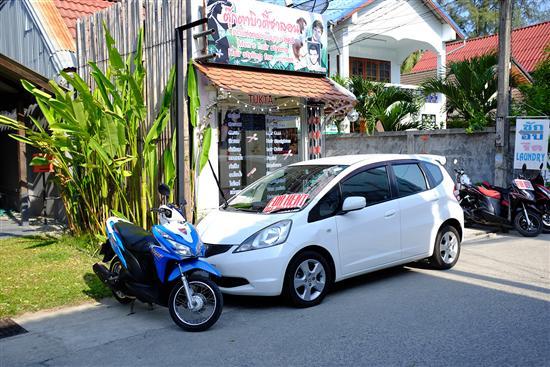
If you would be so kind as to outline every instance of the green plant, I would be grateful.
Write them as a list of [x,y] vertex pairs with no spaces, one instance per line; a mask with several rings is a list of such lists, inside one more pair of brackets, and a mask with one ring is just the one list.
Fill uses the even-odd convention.
[[480,130],[491,123],[494,117],[493,113],[496,108],[497,102],[496,98],[497,88],[496,68],[498,60],[496,54],[488,54],[466,60],[449,64],[449,73],[443,78],[433,78],[426,81],[422,84],[422,89],[426,95],[434,93],[443,93],[447,98],[446,110],[450,113],[456,113],[460,118],[470,122],[467,130],[471,131]]
[[[366,123],[367,132],[372,134],[378,121],[381,123],[385,131],[391,131],[404,130],[418,126],[417,116],[422,104],[421,98],[415,95],[413,91],[403,89],[393,86],[387,86],[382,83],[373,82],[357,77],[352,77],[349,84],[350,89],[355,95],[358,101],[355,108]],[[405,122],[407,117],[411,118],[411,122]]]
[[519,104],[520,113],[530,116],[550,116],[550,46],[545,51],[545,58],[536,66],[535,70],[532,74],[533,80],[532,84],[521,85],[517,88],[522,92],[523,98],[518,104]]
[[22,81],[23,87],[34,96],[48,124],[45,130],[34,118],[32,128],[11,119],[0,117],[0,123],[25,132],[25,136],[10,134],[13,138],[37,148],[46,155],[41,158],[34,158],[31,164],[42,164],[47,160],[53,164],[55,173],[54,179],[59,188],[67,214],[69,227],[75,234],[90,233],[95,234],[104,233],[104,221],[113,213],[124,217],[146,228],[153,215],[147,211],[155,202],[157,196],[156,187],[161,178],[161,166],[164,171],[164,181],[172,187],[175,180],[175,133],[171,144],[160,157],[157,148],[157,141],[168,126],[170,107],[174,90],[175,72],[171,71],[156,118],[148,130],[145,125],[147,109],[144,98],[144,83],[146,72],[142,59],[143,49],[143,31],[139,33],[136,51],[124,61],[116,47],[113,39],[104,24],[109,60],[105,73],[93,61],[89,63],[96,86],[94,90],[76,73],[61,73],[73,90],[65,90],[54,81],[50,81],[54,96],[42,91],[27,81]]

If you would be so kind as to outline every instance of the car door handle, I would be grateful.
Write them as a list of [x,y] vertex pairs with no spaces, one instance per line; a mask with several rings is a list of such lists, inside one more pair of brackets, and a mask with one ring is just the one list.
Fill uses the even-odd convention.
[[386,212],[384,216],[386,218],[391,218],[396,215],[397,211],[395,210],[390,210]]
[[438,201],[440,197],[438,196],[440,195],[435,195],[434,197],[430,198],[429,202],[430,201],[433,202]]

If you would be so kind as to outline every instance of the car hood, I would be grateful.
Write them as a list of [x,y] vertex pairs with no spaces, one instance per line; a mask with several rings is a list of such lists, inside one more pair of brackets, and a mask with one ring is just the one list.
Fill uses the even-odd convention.
[[204,243],[213,244],[239,245],[250,236],[262,229],[281,220],[291,217],[293,213],[271,214],[259,214],[242,212],[228,211],[218,209],[211,212],[196,226],[200,237]]

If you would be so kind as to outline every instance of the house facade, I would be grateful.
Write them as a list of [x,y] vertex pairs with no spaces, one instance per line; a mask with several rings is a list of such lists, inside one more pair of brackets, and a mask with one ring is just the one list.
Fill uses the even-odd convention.
[[[343,1],[337,9],[345,9],[329,12],[335,1],[331,2],[327,14],[330,18],[329,41],[330,75],[340,75],[344,77],[360,76],[369,80],[386,83],[408,89],[418,89],[402,80],[400,68],[404,60],[413,52],[419,50],[430,50],[434,56],[436,72],[443,76],[446,60],[446,43],[464,38],[464,34],[452,19],[435,1],[425,0],[372,0],[368,1]],[[445,95],[438,94],[427,97],[426,102],[420,113],[422,119],[434,122],[441,126],[445,126],[446,116],[442,108],[445,104]]]

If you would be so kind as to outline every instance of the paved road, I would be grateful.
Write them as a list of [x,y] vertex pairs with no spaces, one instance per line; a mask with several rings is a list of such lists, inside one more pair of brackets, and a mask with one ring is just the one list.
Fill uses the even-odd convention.
[[292,309],[276,298],[226,297],[226,307],[218,323],[210,331],[197,334],[182,332],[171,322],[167,310],[159,307],[152,311],[140,305],[134,315],[127,315],[129,309],[108,300],[101,304],[76,307],[53,313],[41,313],[17,319],[30,333],[0,340],[0,366],[154,366],[161,365],[234,366],[318,366],[356,365],[367,366],[550,366],[550,234],[528,240],[512,234],[465,244],[458,266],[449,271],[439,272],[418,266],[392,269],[365,276],[339,284],[320,306],[308,309]]

